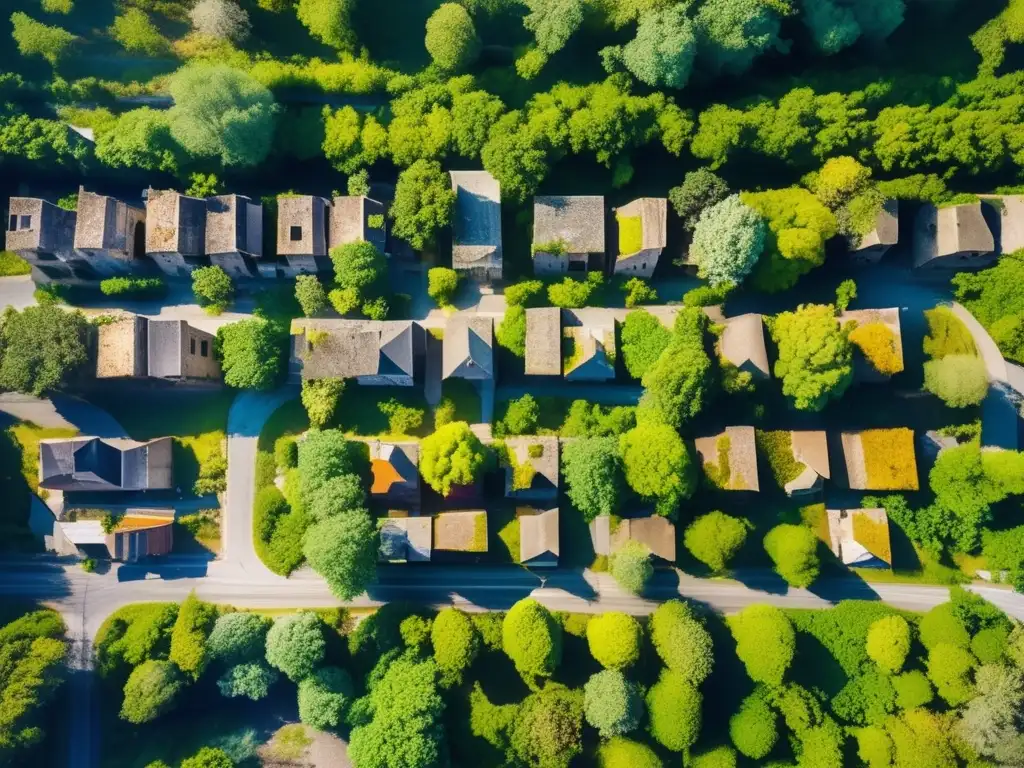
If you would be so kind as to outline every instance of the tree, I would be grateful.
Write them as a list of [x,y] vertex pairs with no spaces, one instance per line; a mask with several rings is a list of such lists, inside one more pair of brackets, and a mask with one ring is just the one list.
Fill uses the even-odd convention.
[[81,312],[66,312],[51,304],[26,308],[20,313],[9,307],[4,311],[0,331],[0,389],[21,392],[39,396],[68,387],[84,368],[88,360],[88,324]]
[[312,317],[323,311],[328,305],[327,295],[322,284],[315,275],[298,275],[295,282],[295,297],[305,317]]
[[539,50],[548,55],[558,52],[583,22],[584,8],[581,0],[524,0],[530,12],[524,19],[525,28],[534,33]]
[[276,385],[282,369],[284,337],[275,325],[261,318],[254,318],[221,326],[218,330],[215,348],[221,361],[225,383],[229,386],[240,389],[266,390]]
[[335,429],[327,430],[310,430],[299,446],[298,455],[298,466],[300,478],[300,496],[306,505],[312,504],[316,493],[332,479],[345,475],[355,475],[362,478],[370,478],[370,469],[368,453],[365,443],[347,439],[342,431]]
[[326,110],[322,113],[322,146],[323,154],[336,169],[345,174],[354,174],[384,157],[388,151],[388,135],[386,130],[373,115],[357,112],[350,104],[339,108],[333,112]]
[[202,34],[221,40],[227,40],[233,42],[240,42],[248,37],[251,29],[248,13],[232,0],[199,0],[189,13],[194,30]]
[[464,7],[455,3],[442,3],[427,20],[425,46],[435,65],[446,72],[455,72],[463,70],[473,64],[479,55],[481,45],[471,17]]
[[217,315],[227,309],[233,299],[234,291],[234,286],[230,277],[221,267],[215,265],[206,267],[200,267],[192,272],[192,288],[197,301],[205,310],[209,314]]
[[693,494],[697,484],[696,470],[686,447],[677,432],[667,425],[659,424],[641,424],[620,437],[620,446],[626,481],[630,487],[642,497],[654,500],[658,514],[674,518],[679,503]]
[[748,528],[748,524],[742,519],[729,516],[719,511],[713,511],[694,520],[687,528],[684,535],[684,546],[698,560],[704,563],[714,572],[724,571],[728,563],[742,547],[746,539]]
[[72,45],[79,38],[58,26],[49,26],[35,20],[20,11],[12,14],[10,18],[13,27],[12,35],[22,56],[41,56],[54,66],[68,53]]
[[772,329],[772,336],[778,346],[778,356],[774,368],[775,375],[783,380],[783,393],[792,398],[796,408],[802,410],[820,411],[829,400],[840,398],[852,381],[852,349],[847,333],[836,323],[833,307],[825,305],[800,305],[795,312],[784,312],[776,316]]
[[615,552],[610,559],[610,572],[620,587],[631,594],[638,595],[642,594],[647,583],[653,575],[653,566],[651,562],[651,550],[642,542],[630,540]]
[[562,628],[548,610],[532,598],[526,598],[517,602],[506,614],[502,629],[502,647],[524,679],[531,680],[537,677],[550,678],[561,661],[562,641]]
[[582,751],[583,692],[568,689],[556,684],[550,684],[526,698],[521,705],[518,716],[512,723],[510,742],[513,753],[526,765],[545,766],[552,768],[568,768],[573,758]]
[[685,307],[677,316],[672,340],[656,361],[643,375],[641,381],[645,389],[641,405],[657,420],[671,427],[678,428],[696,418],[704,409],[713,396],[715,379],[713,366],[704,346],[703,334],[707,324],[706,316],[699,310]]
[[639,687],[626,679],[620,671],[612,670],[604,670],[591,676],[584,687],[584,711],[587,722],[598,731],[602,738],[610,738],[628,733],[639,727],[643,714],[643,703]]
[[751,679],[771,685],[780,685],[793,659],[795,652],[795,633],[792,625],[783,612],[774,606],[754,604],[727,618],[727,622],[737,644],[737,655],[744,664]]
[[217,680],[217,686],[222,696],[229,698],[243,696],[251,700],[256,701],[263,699],[269,694],[269,690],[278,678],[278,673],[259,662],[244,662],[231,667]]
[[312,526],[307,533],[303,551],[311,567],[325,579],[332,593],[340,600],[350,600],[363,593],[375,579],[379,541],[376,527],[368,512],[363,509],[356,509],[324,520]]
[[762,694],[756,691],[744,699],[738,712],[731,717],[729,723],[730,738],[740,753],[754,760],[760,760],[771,752],[778,738],[777,717]]
[[742,74],[750,68],[755,58],[763,52],[774,47],[781,48],[782,44],[778,37],[780,22],[774,7],[758,0],[709,0],[701,5],[695,17],[700,45],[701,64],[713,73]]
[[836,310],[841,313],[846,311],[852,301],[857,298],[857,286],[855,281],[851,279],[845,279],[837,286],[836,295]]
[[620,337],[620,347],[626,369],[633,378],[640,379],[657,361],[672,340],[672,333],[657,317],[645,310],[638,310],[629,313],[621,326]]
[[137,8],[127,8],[123,13],[116,16],[110,29],[110,33],[127,52],[136,53],[142,53],[151,56],[159,56],[168,50],[169,43],[146,13]]
[[987,394],[989,386],[988,374],[983,359],[975,355],[949,355],[939,359],[924,361],[924,387],[944,401],[948,407],[963,408],[980,404]]
[[653,87],[683,88],[689,80],[696,54],[697,42],[692,23],[683,6],[672,6],[641,16],[636,37],[621,49],[621,59],[627,69],[640,81]]
[[808,186],[823,204],[834,211],[849,203],[856,196],[864,192],[871,182],[871,170],[850,156],[830,157],[818,172],[809,175]]
[[444,496],[448,496],[453,486],[473,484],[477,480],[486,460],[485,449],[466,422],[452,422],[441,427],[421,442],[420,472],[427,484],[437,492]]
[[731,747],[723,745],[691,757],[690,768],[736,768],[737,764],[737,758],[736,751]]
[[509,401],[507,409],[502,421],[502,425],[506,434],[513,435],[531,434],[536,432],[540,413],[539,405],[533,396],[528,393],[521,397]]
[[342,724],[344,713],[354,694],[354,687],[350,676],[345,670],[335,667],[324,667],[300,682],[298,688],[298,697],[299,717],[301,722],[319,730],[333,729]]
[[495,332],[495,337],[498,345],[507,350],[515,356],[522,360],[525,356],[526,320],[525,307],[517,305],[510,305],[506,310],[503,318]]
[[910,649],[910,628],[906,620],[902,616],[894,615],[881,618],[872,623],[868,630],[866,645],[867,654],[879,667],[882,671],[892,674],[898,673],[902,668]]
[[623,469],[617,441],[614,437],[601,438],[582,438],[565,444],[562,453],[562,471],[566,486],[566,493],[571,502],[583,515],[588,522],[600,515],[612,514],[618,510],[624,493]]
[[739,195],[732,195],[703,210],[693,230],[693,239],[690,249],[690,255],[697,263],[699,276],[708,280],[711,285],[738,284],[751,272],[765,248],[767,228],[761,216],[741,200]]
[[903,22],[905,0],[870,0],[859,2],[848,2],[844,0],[805,0],[801,17],[818,49],[824,54],[832,54],[852,45],[863,36],[876,43],[885,39]]
[[950,742],[951,732],[946,718],[924,709],[915,709],[887,718],[885,726],[893,745],[893,766],[908,766],[927,765],[931,768],[955,768],[959,763],[954,747]]
[[351,27],[350,16],[356,0],[299,0],[296,8],[299,21],[309,29],[310,34],[327,45],[340,49],[349,49],[355,45],[355,35]]
[[742,201],[756,211],[766,220],[769,230],[763,254],[752,274],[752,283],[755,288],[770,292],[785,290],[795,285],[800,276],[823,263],[825,258],[825,242],[838,233],[838,224],[832,212],[807,190],[796,187],[787,189],[741,194]]
[[121,718],[133,724],[143,724],[156,719],[171,709],[175,705],[177,697],[184,687],[184,683],[176,666],[168,661],[150,659],[143,662],[132,671],[124,687],[124,698],[120,714]]
[[180,768],[234,768],[235,763],[226,752],[218,748],[202,747],[197,754],[182,761]]
[[396,768],[400,766],[433,766],[443,764],[447,758],[444,742],[444,729],[441,719],[445,704],[437,688],[435,663],[406,655],[392,662],[369,692],[364,710],[373,716],[369,722],[352,729],[348,754],[355,768]]
[[962,712],[962,718],[957,727],[957,732],[962,739],[980,754],[992,758],[1002,764],[1019,764],[1024,758],[1024,747],[1019,732],[1021,708],[1024,704],[1024,680],[1019,669],[998,664],[980,666],[976,674],[977,696],[967,703]]
[[818,540],[813,531],[805,525],[781,524],[772,529],[764,538],[765,549],[773,561],[777,573],[791,586],[804,588],[810,586],[817,577],[820,569],[820,562],[816,552]]
[[267,635],[266,642],[266,660],[273,667],[281,671],[293,682],[298,682],[310,676],[324,659],[326,647],[322,621],[318,615],[310,611],[303,611],[281,617],[275,620]]
[[642,631],[636,619],[622,612],[610,611],[593,617],[587,625],[586,634],[591,655],[606,669],[621,670],[630,667],[639,660]]
[[603,278],[600,272],[590,272],[585,280],[578,280],[568,277],[563,278],[561,282],[550,284],[547,289],[548,300],[552,306],[563,308],[580,308],[587,306],[596,290],[603,284]]
[[450,306],[458,287],[460,278],[459,273],[453,269],[445,267],[433,267],[428,270],[428,295],[441,307]]
[[921,643],[925,648],[930,649],[939,644],[948,644],[965,649],[969,647],[970,641],[970,634],[962,622],[954,613],[952,603],[943,603],[927,611],[922,618],[919,627],[919,635]]
[[711,673],[714,660],[712,639],[702,622],[694,616],[689,604],[678,600],[672,600],[660,605],[651,616],[650,629],[652,642],[660,658],[668,668],[682,676],[684,680],[694,686],[700,686]]
[[456,94],[452,99],[451,122],[451,138],[459,155],[468,158],[478,158],[489,137],[490,129],[505,112],[505,107],[500,99],[485,91],[479,90]]
[[465,671],[472,665],[480,650],[480,638],[468,616],[455,608],[445,608],[439,612],[431,627],[431,641],[434,652],[434,658],[441,675],[441,683],[446,687],[453,687],[461,684]]
[[266,617],[256,613],[238,611],[224,614],[217,618],[212,630],[206,641],[206,648],[211,660],[227,665],[256,661],[262,659],[265,654],[265,640],[271,621]]
[[597,756],[597,762],[598,768],[662,768],[662,761],[651,748],[644,744],[620,737],[616,737],[602,743],[598,749]]
[[176,664],[186,677],[194,681],[198,680],[209,661],[207,640],[216,619],[216,607],[198,600],[193,590],[181,604],[172,632],[169,659]]
[[433,244],[436,231],[450,225],[456,194],[451,188],[451,182],[439,163],[420,159],[400,173],[390,214],[394,222],[392,231],[395,235],[408,241],[412,248],[422,251]]
[[658,682],[648,690],[646,699],[650,723],[650,731],[655,740],[668,749],[678,752],[687,752],[699,738],[702,720],[701,712],[702,698],[700,692],[679,673],[671,670],[662,670]]
[[363,478],[355,474],[343,474],[331,478],[318,487],[307,499],[306,510],[313,521],[322,521],[347,514],[352,510],[358,510],[366,507],[366,493]]
[[634,277],[627,280],[620,286],[625,294],[625,304],[627,308],[633,308],[641,304],[656,303],[658,300],[657,290],[643,279],[638,277]]
[[311,379],[303,380],[300,393],[301,401],[306,411],[312,428],[322,429],[328,425],[333,418],[345,386],[345,380],[338,378],[326,378],[324,379]]
[[256,166],[264,160],[269,152],[273,136],[277,107],[270,91],[244,72],[222,64],[192,64],[181,69],[168,80],[168,91],[174,100],[174,105],[168,112],[171,136],[193,157],[217,159],[226,166]]
[[373,244],[366,241],[354,241],[332,249],[330,253],[335,272],[336,284],[342,288],[355,289],[361,300],[379,293],[387,273],[387,263],[384,257]]
[[125,112],[119,115],[112,129],[99,133],[96,137],[95,153],[99,161],[113,168],[137,168],[145,170],[176,173],[180,162],[181,149],[171,136],[169,120],[165,112],[145,107]]
[[706,168],[699,168],[686,174],[681,185],[670,189],[668,193],[669,201],[682,221],[684,228],[690,232],[694,230],[703,212],[726,199],[729,194],[729,185],[712,171]]
[[893,687],[896,693],[896,706],[902,710],[910,710],[927,705],[934,699],[934,692],[930,683],[923,672],[919,670],[913,670],[893,677]]
[[953,708],[970,700],[974,694],[969,674],[975,665],[975,660],[968,650],[946,643],[940,643],[930,647],[927,662],[927,675],[935,686],[938,695]]

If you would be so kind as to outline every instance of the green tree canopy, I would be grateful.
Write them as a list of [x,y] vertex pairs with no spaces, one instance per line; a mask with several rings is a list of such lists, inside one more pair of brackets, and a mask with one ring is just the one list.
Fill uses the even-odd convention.
[[510,741],[513,752],[525,765],[548,766],[552,768],[568,768],[573,758],[582,751],[583,692],[576,690],[570,690],[558,684],[548,684],[541,690],[532,694],[522,703],[517,718],[513,721]]
[[891,716],[886,720],[885,727],[893,743],[894,766],[927,765],[931,768],[955,768],[959,763],[956,752],[951,742],[951,733],[947,719],[925,709],[915,709]]
[[774,368],[775,375],[783,380],[783,393],[792,398],[796,409],[819,411],[831,400],[842,396],[852,380],[852,346],[845,331],[840,328],[835,318],[833,308],[827,305],[800,305],[795,312],[784,312],[776,316],[772,329],[772,336],[778,346],[778,356]]
[[737,643],[737,655],[744,664],[751,679],[771,685],[780,685],[793,659],[795,652],[795,634],[792,624],[782,611],[773,606],[754,604],[727,618],[727,623]]
[[88,360],[88,324],[81,312],[66,312],[51,303],[29,308],[19,312],[10,307],[4,312],[0,331],[0,389],[27,393],[37,396],[68,387],[83,370]]
[[737,713],[730,718],[729,725],[730,738],[740,753],[754,760],[759,760],[767,756],[773,749],[778,739],[777,716],[761,693],[756,691],[744,699]]
[[138,168],[143,170],[175,173],[181,161],[182,151],[171,135],[167,113],[146,107],[121,113],[111,129],[97,134],[95,148],[96,158],[105,165],[115,168]]
[[620,347],[626,369],[633,378],[640,379],[657,361],[672,340],[672,333],[657,317],[645,310],[637,310],[629,313],[621,326],[620,337]]
[[663,764],[661,760],[653,750],[645,744],[620,737],[615,737],[601,744],[598,749],[597,758],[598,768],[662,768]]
[[125,685],[123,702],[120,713],[121,718],[133,724],[140,724],[151,722],[172,709],[178,696],[185,686],[177,667],[171,661],[155,660],[151,659],[143,662],[132,671]]
[[470,485],[477,480],[486,460],[485,449],[466,422],[452,422],[441,427],[421,442],[420,472],[428,485],[443,496],[448,496],[454,485]]
[[593,617],[587,625],[587,639],[591,654],[605,669],[626,669],[639,660],[642,637],[642,630],[636,619],[622,612],[610,611]]
[[192,64],[181,69],[170,78],[167,88],[175,103],[168,113],[171,135],[191,155],[197,158],[213,158],[228,166],[254,167],[266,158],[270,150],[275,124],[276,104],[271,92],[244,72],[223,64]]
[[350,600],[359,595],[375,580],[379,541],[376,525],[365,509],[352,509],[317,523],[307,531],[303,551],[310,566],[325,579],[332,593],[340,600]]
[[216,682],[221,695],[227,698],[242,697],[255,701],[265,698],[269,693],[269,689],[277,680],[279,676],[277,672],[260,662],[244,662],[228,668]]
[[539,50],[548,55],[555,53],[562,49],[572,35],[582,23],[584,18],[584,5],[582,0],[524,0],[530,12],[524,19],[524,26],[535,35]]
[[653,574],[653,565],[651,561],[651,550],[646,544],[635,540],[630,540],[620,547],[610,558],[610,573],[622,589],[634,595],[641,595]]
[[303,611],[298,613],[281,617],[275,620],[267,635],[266,642],[266,659],[270,665],[281,671],[293,682],[297,682],[311,675],[324,659],[326,644],[323,628],[323,622],[317,614],[310,611]]
[[208,747],[203,747],[193,756],[182,761],[180,768],[234,768],[235,763],[223,749]]
[[345,380],[340,378],[324,378],[320,379],[303,379],[301,386],[300,399],[306,411],[311,428],[322,429],[328,425],[334,417],[345,387]]
[[562,644],[562,628],[548,610],[533,598],[526,598],[517,602],[508,612],[504,620],[502,632],[502,644],[504,650],[524,678],[551,677],[561,660]]
[[424,250],[433,243],[437,231],[450,225],[455,199],[448,174],[443,171],[439,163],[420,159],[400,173],[396,187],[394,200],[389,212],[394,222],[392,231],[398,237],[404,238],[415,250]]
[[340,49],[347,49],[355,46],[355,35],[351,27],[350,16],[356,0],[298,0],[296,10],[299,21],[306,26],[310,34],[327,45]]
[[214,626],[217,616],[216,608],[212,605],[199,600],[193,590],[181,604],[171,635],[169,660],[175,663],[185,676],[193,681],[198,680],[209,661],[209,652],[207,640]]
[[116,41],[127,51],[131,53],[141,53],[151,56],[158,56],[166,52],[169,47],[169,42],[160,32],[158,27],[154,24],[146,13],[138,8],[127,8],[123,13],[116,16],[109,31]]
[[684,5],[675,5],[641,16],[636,37],[621,49],[621,59],[626,68],[640,81],[653,87],[683,88],[689,80],[697,50],[697,41],[693,24],[688,16]]
[[681,185],[670,189],[668,193],[668,198],[687,231],[693,231],[704,211],[714,206],[729,196],[728,184],[708,168],[699,168],[686,174]]
[[684,680],[694,686],[699,686],[710,675],[714,661],[712,639],[702,622],[694,614],[688,603],[676,599],[661,604],[651,616],[649,628],[653,645],[659,656],[668,668],[682,675]]
[[924,388],[944,401],[948,407],[961,408],[979,405],[987,395],[989,388],[989,381],[987,369],[982,358],[976,355],[948,355],[939,359],[924,361]]
[[714,572],[724,571],[728,563],[742,547],[746,539],[749,525],[743,519],[730,516],[716,510],[695,519],[687,528],[684,535],[684,546],[698,560],[704,563]]
[[626,480],[629,486],[641,496],[654,501],[659,514],[674,518],[679,503],[692,495],[696,489],[697,479],[696,471],[691,457],[678,433],[666,424],[641,424],[620,437],[620,445]]
[[501,322],[495,332],[495,338],[498,345],[507,350],[515,356],[521,359],[525,358],[526,319],[525,308],[519,305],[509,305]]
[[360,301],[379,295],[384,288],[387,272],[387,263],[384,257],[372,243],[360,240],[347,243],[334,248],[329,252],[334,267],[336,283],[339,287],[353,289],[357,292]]
[[240,389],[266,390],[275,386],[282,371],[285,339],[277,326],[261,318],[254,318],[231,323],[220,327],[217,332],[216,350],[221,362],[225,383],[229,386]]
[[645,390],[641,405],[655,419],[677,429],[695,419],[705,408],[715,394],[714,368],[704,346],[704,332],[707,326],[707,318],[701,310],[694,308],[685,308],[677,315],[672,339],[653,365],[644,373],[641,380]]
[[440,672],[442,685],[449,687],[460,685],[464,675],[480,652],[480,638],[468,616],[455,608],[445,608],[440,611],[432,624],[431,637],[434,658]]
[[460,276],[456,270],[446,267],[433,267],[428,270],[428,295],[441,307],[450,305],[453,299],[459,284]]
[[646,700],[650,723],[650,731],[655,740],[670,750],[677,752],[687,752],[699,738],[702,721],[702,696],[695,686],[687,681],[683,674],[670,670],[662,670],[659,681],[648,691]]
[[355,474],[343,474],[332,477],[317,488],[310,496],[306,505],[306,510],[313,521],[321,521],[346,514],[351,510],[359,510],[366,507],[367,500],[365,484],[363,478]]
[[789,584],[796,587],[809,587],[817,577],[820,569],[820,561],[817,554],[818,539],[812,530],[804,525],[781,524],[772,529],[764,538],[765,549],[774,563],[776,572]]
[[690,768],[736,768],[737,764],[737,756],[736,751],[731,747],[723,745],[695,755],[691,759]]
[[696,16],[699,44],[699,64],[712,73],[742,74],[750,68],[758,55],[772,48],[784,48],[779,38],[780,22],[777,11],[781,7],[765,3],[760,0],[707,0],[699,8]]
[[342,724],[344,714],[354,694],[354,686],[348,672],[336,667],[325,667],[316,671],[313,675],[302,680],[298,686],[298,699],[299,717],[301,722],[319,730],[333,729]]
[[956,707],[970,700],[974,694],[973,684],[970,679],[970,673],[977,662],[968,650],[950,644],[940,643],[930,647],[927,662],[927,675],[935,686],[938,695],[952,707]]
[[210,314],[219,314],[229,307],[234,297],[234,285],[229,275],[219,266],[214,265],[206,267],[200,267],[192,272],[192,289],[198,303]]
[[446,72],[455,72],[463,70],[474,63],[480,52],[480,43],[471,17],[464,7],[455,3],[444,3],[435,10],[426,23],[425,45],[435,65]]
[[754,267],[765,248],[767,227],[761,215],[742,201],[739,195],[734,194],[703,210],[695,225],[690,255],[697,263],[699,276],[707,280],[714,286],[741,283]]
[[1024,750],[1017,724],[1020,710],[1024,703],[1024,679],[1019,668],[1000,664],[987,664],[978,669],[975,676],[977,695],[966,704],[962,711],[961,719],[957,726],[957,734],[980,754],[1004,764],[1017,764],[1024,760]]
[[643,702],[639,686],[626,679],[622,672],[615,670],[604,670],[591,676],[584,687],[584,711],[587,722],[598,731],[602,738],[610,738],[630,733],[639,727],[643,714]]
[[327,294],[322,284],[315,275],[298,275],[295,282],[295,297],[305,317],[313,317],[328,307]]
[[881,618],[872,623],[867,633],[866,649],[868,656],[885,672],[893,674],[900,672],[904,664],[910,649],[911,638],[909,623],[901,616],[894,615]]
[[41,56],[53,66],[69,52],[77,37],[61,27],[47,25],[33,19],[19,10],[11,15],[12,34],[19,52],[23,56]]
[[562,472],[565,480],[567,496],[588,522],[600,515],[612,514],[618,511],[625,488],[622,461],[620,457],[618,441],[613,437],[583,438],[564,444],[561,457]]

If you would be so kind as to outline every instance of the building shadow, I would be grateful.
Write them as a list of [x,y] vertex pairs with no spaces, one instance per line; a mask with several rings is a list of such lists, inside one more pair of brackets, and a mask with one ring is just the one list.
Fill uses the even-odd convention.
[[880,601],[881,598],[871,585],[855,574],[850,576],[820,579],[807,588],[809,592],[831,603],[836,603],[846,600]]
[[118,582],[130,582],[156,578],[165,581],[206,577],[208,573],[208,562],[213,559],[212,554],[207,560],[201,556],[191,557],[187,560],[180,560],[169,562],[156,560],[124,564],[117,568],[116,577]]
[[732,577],[749,589],[773,595],[786,595],[790,589],[788,583],[772,570],[766,569],[742,569],[733,572]]

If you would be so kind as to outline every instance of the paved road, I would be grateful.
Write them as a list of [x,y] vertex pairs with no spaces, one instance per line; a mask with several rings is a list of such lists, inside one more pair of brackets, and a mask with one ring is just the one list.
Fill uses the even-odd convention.
[[496,389],[496,400],[504,400],[518,398],[528,393],[537,396],[545,396],[587,400],[591,403],[598,403],[606,405],[635,405],[644,391],[641,386],[619,385],[604,383],[554,382],[532,383],[528,385],[499,385]]

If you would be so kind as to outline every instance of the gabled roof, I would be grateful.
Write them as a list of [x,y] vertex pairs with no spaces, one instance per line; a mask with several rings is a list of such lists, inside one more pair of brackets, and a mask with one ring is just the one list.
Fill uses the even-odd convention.
[[[721,433],[696,439],[695,446],[702,466],[715,485],[723,490],[759,491],[755,431],[753,427],[728,427]],[[727,458],[729,473],[728,478],[712,477],[715,473],[723,473],[723,458]],[[728,451],[721,450],[727,445]]]
[[[55,252],[70,251],[74,244],[74,234],[77,215],[75,211],[67,211],[45,200],[34,198],[12,197],[9,202],[9,217],[15,219],[16,228],[12,229],[8,220],[6,227],[6,249],[11,251],[28,250],[38,250],[44,252]],[[22,226],[23,221],[30,221],[30,226]]]
[[795,460],[804,465],[804,470],[800,475],[786,484],[784,489],[789,493],[809,490],[819,486],[822,479],[830,479],[830,470],[827,439],[827,434],[823,431],[800,431],[790,432],[792,454]]
[[148,371],[150,376],[163,378],[168,377],[179,377],[183,375],[183,338],[187,333],[187,323],[183,320],[165,320],[149,319],[148,324],[148,339],[147,343]]
[[907,428],[895,428],[841,432],[839,443],[846,471],[847,487],[854,490],[880,491],[885,490],[918,490],[919,484],[913,431]]
[[827,510],[830,543],[832,551],[841,562],[852,567],[874,567],[891,568],[892,564],[891,541],[887,515],[884,509],[878,508],[871,509]]
[[603,196],[539,196],[534,198],[534,213],[533,244],[535,248],[554,242],[565,243],[567,253],[605,253],[604,200]]
[[[616,218],[626,218],[637,217],[641,218],[642,234],[642,250],[653,250],[664,249],[667,244],[667,198],[639,198],[616,210]],[[620,253],[618,257],[625,257],[633,254]]]
[[673,564],[676,557],[676,532],[674,524],[664,517],[657,515],[651,515],[645,517],[625,518],[618,522],[618,526],[610,535],[610,548],[612,555],[627,542],[631,540],[642,542],[656,557]]
[[857,251],[880,246],[892,246],[898,243],[899,228],[898,213],[898,201],[893,199],[886,199],[876,217],[875,227],[868,233],[860,238],[859,242],[853,250]]
[[96,194],[80,188],[78,198],[74,242],[74,248],[94,250],[122,250],[127,248],[129,238],[134,236],[134,232],[127,233],[128,205],[112,197]]
[[563,361],[565,379],[594,380],[607,380],[615,377],[615,335],[614,323],[611,327],[603,326],[571,326],[563,329],[563,335],[567,344],[571,344],[571,351]]
[[1024,248],[1024,195],[982,195],[983,214],[988,208],[988,220],[995,223],[996,244],[999,253],[1004,254],[1015,252]]
[[525,373],[529,375],[545,375],[560,376],[562,372],[561,327],[561,310],[556,307],[526,309]]
[[449,321],[445,330],[442,357],[442,378],[458,377],[477,378],[494,378],[493,353],[493,320],[489,317],[474,315],[472,316],[456,316]]
[[556,566],[560,552],[559,531],[559,511],[557,507],[544,511],[525,509],[516,510],[520,528],[520,548],[519,559],[521,564],[528,565]]
[[190,197],[174,191],[149,189],[146,201],[146,253],[179,253],[184,256],[202,256],[205,249],[206,203],[204,199]]
[[919,211],[915,223],[914,264],[920,266],[934,259],[970,252],[985,254],[993,252],[996,246],[992,233],[985,219],[979,202],[937,208],[932,205],[923,205]]
[[434,528],[433,549],[445,551],[472,552],[486,552],[488,548],[487,537],[487,518],[485,510],[471,510],[439,513],[434,519]]
[[388,562],[424,562],[431,560],[432,544],[432,517],[391,517],[378,520],[380,535],[379,559]]
[[753,312],[727,319],[719,343],[719,350],[722,357],[741,371],[749,372],[756,378],[767,379],[771,375],[765,340],[762,316]]
[[[559,485],[559,441],[557,437],[541,436],[507,438],[504,441],[508,454],[509,462],[504,462],[506,495],[513,496],[520,493],[536,496],[544,495],[553,498],[557,497]],[[515,470],[511,463],[513,460],[517,466],[523,467],[528,464],[534,472],[529,488],[516,489],[513,481]],[[530,456],[531,447],[535,452],[540,451],[540,456]]]
[[384,205],[380,202],[365,196],[338,196],[333,199],[333,204],[330,214],[330,225],[329,248],[334,248],[351,242],[364,241],[372,243],[383,255],[386,249],[386,231],[383,224],[379,227],[370,226],[370,216],[380,216],[382,223],[385,212]]
[[479,266],[500,266],[502,261],[501,205],[500,184],[488,171],[451,171],[450,176],[456,198],[453,222],[453,238],[452,261],[455,269]]
[[310,196],[279,196],[277,200],[278,210],[277,237],[277,251],[279,255],[311,256],[323,256],[327,254],[327,230],[328,202],[325,198]]
[[387,443],[375,441],[369,444],[372,475],[372,483],[370,491],[372,496],[386,496],[405,491],[419,491],[419,476],[418,467],[419,449],[417,443]]
[[147,318],[137,315],[129,315],[114,322],[101,325],[97,328],[97,353],[96,378],[139,377],[146,376],[148,368],[145,343]]
[[172,487],[172,438],[161,438],[146,442],[139,442],[123,439],[102,439],[95,437],[77,437],[66,439],[50,439],[41,441],[39,447],[39,485],[44,488],[66,491],[101,491],[163,489]]
[[239,252],[257,256],[262,255],[262,205],[244,196],[231,194],[206,198],[206,241],[205,246],[207,254],[223,254]]
[[[305,333],[297,338],[296,354],[302,361],[302,374],[304,379],[335,378],[353,378],[363,376],[414,376],[415,324],[408,321],[305,320]],[[311,331],[318,336],[325,334],[313,344],[308,343]]]

